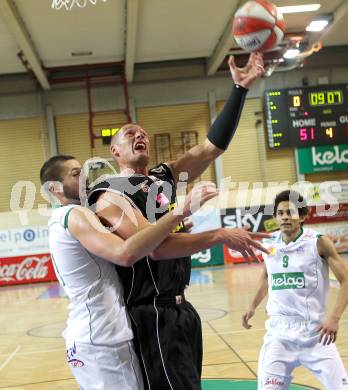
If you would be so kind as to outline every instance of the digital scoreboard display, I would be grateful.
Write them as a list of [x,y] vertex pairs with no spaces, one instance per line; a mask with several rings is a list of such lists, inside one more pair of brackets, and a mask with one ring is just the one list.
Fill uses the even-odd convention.
[[272,90],[265,92],[265,109],[268,139],[269,148],[309,147],[312,146],[340,144],[348,143],[348,84],[340,85],[328,85],[322,86]]

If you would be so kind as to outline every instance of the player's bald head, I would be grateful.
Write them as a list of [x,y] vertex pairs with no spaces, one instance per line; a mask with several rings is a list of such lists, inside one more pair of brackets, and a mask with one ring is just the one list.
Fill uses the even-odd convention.
[[121,132],[122,128],[120,129],[113,135],[111,139],[111,143],[109,144],[114,145],[115,145],[119,143],[119,133]]
[[120,141],[122,137],[127,131],[132,130],[136,130],[134,131],[140,130],[144,133],[146,134],[146,133],[142,128],[141,126],[135,123],[128,123],[124,125],[114,134],[114,135],[111,140],[111,145],[116,145],[120,144]]

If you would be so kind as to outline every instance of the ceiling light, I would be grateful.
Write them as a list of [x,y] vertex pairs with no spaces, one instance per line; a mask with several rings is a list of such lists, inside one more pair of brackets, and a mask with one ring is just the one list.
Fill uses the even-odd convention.
[[306,28],[306,31],[313,32],[318,32],[322,31],[328,24],[329,22],[330,21],[322,19],[324,20],[315,20],[310,23]]
[[298,49],[289,49],[284,53],[283,57],[287,59],[293,59],[297,57],[300,53],[300,50]]
[[282,14],[289,13],[290,13],[311,12],[316,11],[321,7],[321,4],[304,4],[306,5],[291,6],[287,6],[277,7],[277,8]]

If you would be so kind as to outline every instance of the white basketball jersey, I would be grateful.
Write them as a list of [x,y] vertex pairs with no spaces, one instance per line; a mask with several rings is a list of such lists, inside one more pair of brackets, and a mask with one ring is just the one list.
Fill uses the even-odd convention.
[[54,267],[58,278],[70,300],[67,327],[62,335],[71,342],[90,343],[98,345],[106,345],[111,346],[121,342],[131,340],[133,335],[123,299],[123,290],[115,266],[111,262],[97,257],[86,250],[70,233],[67,226],[69,212],[76,206],[64,206],[53,210],[52,216],[49,222],[49,243]]
[[288,244],[283,243],[281,232],[278,231],[272,234],[272,238],[262,241],[271,253],[268,255],[264,255],[265,263],[268,275],[268,292],[269,296],[267,306],[267,315],[274,316],[299,317],[306,321],[321,321],[325,318],[327,297],[329,286],[328,264],[326,260],[320,257],[317,250],[317,239],[321,235],[310,229],[304,228],[296,239]]

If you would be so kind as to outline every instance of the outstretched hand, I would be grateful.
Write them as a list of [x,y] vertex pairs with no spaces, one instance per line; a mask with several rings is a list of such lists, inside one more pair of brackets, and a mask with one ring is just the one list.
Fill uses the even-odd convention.
[[262,76],[265,72],[264,66],[263,57],[262,53],[250,53],[249,59],[247,63],[244,67],[237,67],[233,56],[230,56],[228,62],[231,74],[235,84],[237,84],[245,88],[249,88],[254,81]]
[[239,228],[225,228],[224,231],[225,236],[223,242],[226,246],[241,253],[249,263],[251,259],[257,262],[260,262],[255,253],[254,248],[259,250],[269,255],[268,249],[263,246],[260,242],[254,239],[267,238],[271,238],[270,234],[266,233],[254,232],[248,232],[249,226],[246,226],[241,229]]

